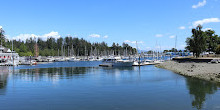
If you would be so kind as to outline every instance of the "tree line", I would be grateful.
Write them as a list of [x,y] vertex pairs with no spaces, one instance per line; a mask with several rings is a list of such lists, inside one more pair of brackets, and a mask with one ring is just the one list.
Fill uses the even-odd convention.
[[193,56],[198,57],[199,57],[201,53],[206,52],[220,54],[220,36],[216,35],[214,30],[208,29],[210,30],[202,30],[203,27],[200,25],[196,26],[198,27],[192,29],[192,36],[187,38],[186,41],[186,45],[187,43],[186,49],[190,51],[191,52],[193,52]]
[[[27,41],[17,40],[13,40],[13,50],[17,52],[20,56],[90,56],[97,56],[116,55],[133,55],[137,53],[135,48],[132,47],[126,43],[124,43],[121,45],[117,44],[119,43],[114,43],[110,46],[106,45],[108,44],[104,42],[99,43],[99,42],[92,43],[82,38],[74,38],[70,36],[66,36],[68,37],[61,37],[57,39],[56,39],[52,37],[48,37],[46,41],[40,38],[31,38],[25,40]],[[9,40],[5,38],[3,29],[1,29],[0,38],[3,46],[12,49],[12,40]]]

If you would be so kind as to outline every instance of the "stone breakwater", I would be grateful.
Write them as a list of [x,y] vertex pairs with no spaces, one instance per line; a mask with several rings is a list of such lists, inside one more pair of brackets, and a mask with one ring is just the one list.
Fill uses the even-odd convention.
[[161,64],[156,65],[156,67],[167,69],[179,74],[186,76],[193,77],[209,81],[220,82],[220,64],[216,64],[202,63],[180,63],[173,61],[168,61]]

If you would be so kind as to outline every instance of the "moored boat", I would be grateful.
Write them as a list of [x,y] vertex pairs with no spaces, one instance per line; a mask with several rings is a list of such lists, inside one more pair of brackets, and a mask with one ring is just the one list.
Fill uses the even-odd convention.
[[11,50],[0,45],[0,66],[17,66],[19,63],[19,58],[21,57],[19,57],[18,53],[14,52],[16,51],[11,51]]
[[103,59],[103,63],[98,66],[112,67],[131,67],[133,65],[133,61],[129,60],[123,60],[119,58],[114,57],[112,58],[107,58]]
[[156,63],[152,60],[144,60],[143,64],[146,65],[154,65]]

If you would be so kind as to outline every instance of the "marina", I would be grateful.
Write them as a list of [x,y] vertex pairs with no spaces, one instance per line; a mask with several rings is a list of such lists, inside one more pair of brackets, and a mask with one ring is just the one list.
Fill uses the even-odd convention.
[[[28,65],[37,65],[38,63],[45,62],[64,62],[69,61],[67,62],[86,61],[101,61],[104,63],[99,66],[102,66],[125,66],[136,66],[153,65],[161,63],[165,62],[164,61],[164,60],[169,60],[170,56],[162,57],[162,54],[165,55],[164,53],[161,53],[161,57],[157,56],[158,57],[154,57],[154,55],[144,55],[137,57],[137,55],[129,56],[130,57],[124,56],[117,56],[113,55],[105,56],[47,56],[49,57],[42,56],[25,56],[21,57],[17,54],[19,53],[12,52],[11,50],[4,47],[3,46],[0,50],[1,50],[0,55],[0,66],[9,66]],[[144,57],[147,56],[149,57]],[[161,59],[165,59],[163,60]],[[151,56],[153,57],[150,57]]]
[[110,110],[114,109],[125,110],[137,110],[150,109],[155,110],[160,109],[171,110],[169,109],[187,110],[191,109],[194,110],[201,109],[218,110],[219,108],[220,97],[219,84],[215,83],[183,76],[176,74],[171,71],[157,68],[152,65],[137,67],[99,67],[100,61],[80,61],[78,62],[59,62],[40,64],[33,66],[21,65],[14,68],[10,67],[0,67],[0,99],[1,103],[0,110],[10,110],[14,109],[19,110],[29,109],[36,110],[43,110],[52,109],[56,110],[63,109],[67,110],[74,109],[80,110],[91,109],[100,109]]

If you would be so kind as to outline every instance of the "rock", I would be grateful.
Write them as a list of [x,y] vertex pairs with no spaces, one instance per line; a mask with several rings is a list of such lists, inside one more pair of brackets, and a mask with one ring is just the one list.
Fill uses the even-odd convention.
[[162,64],[158,64],[160,65],[159,67],[168,69],[169,70],[173,71],[178,74],[183,74],[181,75],[189,76],[210,81],[213,81],[220,82],[220,63],[218,64],[199,63],[194,63],[190,62],[184,63],[179,63],[172,61],[168,61]]

